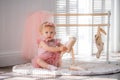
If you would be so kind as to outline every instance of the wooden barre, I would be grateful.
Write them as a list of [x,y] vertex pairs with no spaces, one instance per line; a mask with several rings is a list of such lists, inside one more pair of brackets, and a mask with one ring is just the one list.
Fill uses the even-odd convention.
[[98,26],[110,26],[110,24],[56,24],[57,27],[61,27],[66,26],[66,27],[73,26],[95,26],[93,27]]
[[82,13],[83,14],[78,14],[66,13],[67,14],[63,13],[64,14],[61,13],[57,13],[59,14],[54,14],[54,16],[103,16],[112,15],[109,13],[90,13],[86,14]]

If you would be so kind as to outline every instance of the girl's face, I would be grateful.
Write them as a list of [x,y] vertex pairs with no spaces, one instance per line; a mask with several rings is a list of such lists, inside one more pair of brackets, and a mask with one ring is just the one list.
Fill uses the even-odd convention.
[[42,35],[44,36],[45,40],[52,40],[54,38],[55,34],[56,34],[55,29],[54,27],[44,27],[42,31]]

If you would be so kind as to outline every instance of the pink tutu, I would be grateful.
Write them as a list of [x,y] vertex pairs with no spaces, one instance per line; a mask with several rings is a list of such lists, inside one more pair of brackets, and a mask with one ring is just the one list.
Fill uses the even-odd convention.
[[[40,68],[38,67],[42,67],[41,66],[37,64],[37,59],[39,59],[39,58],[43,60],[47,63],[55,66],[59,66],[60,52],[51,52],[47,51],[42,48],[38,48],[38,55],[36,56],[32,59],[32,63],[33,67]],[[50,46],[54,46],[54,47],[59,45],[60,44],[60,40],[56,39],[55,40],[49,43],[47,41],[46,45],[47,44]]]

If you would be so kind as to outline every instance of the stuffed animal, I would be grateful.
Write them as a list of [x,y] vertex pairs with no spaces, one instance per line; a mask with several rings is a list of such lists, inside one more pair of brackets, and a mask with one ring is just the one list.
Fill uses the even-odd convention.
[[95,36],[95,40],[96,46],[98,50],[97,54],[96,52],[96,57],[99,58],[100,58],[100,55],[103,49],[104,43],[102,41],[101,33],[105,34],[106,36],[106,32],[101,28],[100,27],[99,25],[98,27],[97,34]]

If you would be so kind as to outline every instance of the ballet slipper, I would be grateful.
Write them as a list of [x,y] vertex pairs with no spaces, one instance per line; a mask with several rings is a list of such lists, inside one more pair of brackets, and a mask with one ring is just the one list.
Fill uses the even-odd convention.
[[69,40],[67,44],[66,45],[66,46],[68,50],[67,51],[68,53],[71,52],[72,48],[74,45],[76,41],[76,38],[74,37],[69,37]]
[[101,28],[99,27],[101,26],[98,26],[98,30],[96,35],[95,36],[95,41],[98,51],[96,54],[96,57],[99,58],[100,58],[101,52],[102,52],[104,43],[102,42],[101,33],[101,32],[105,34],[106,36],[106,32]]
[[102,52],[104,43],[103,43],[98,47],[98,51],[96,55],[97,58],[100,58],[101,52]]
[[71,51],[72,61],[72,65],[76,64],[75,63],[75,59],[73,47]]
[[72,59],[72,63],[73,65],[75,61],[73,60],[75,59],[74,56],[74,52],[73,47],[76,41],[76,38],[74,37],[69,37],[69,40],[67,44],[66,43],[67,50],[68,48],[67,52],[70,53],[71,53]]
[[[71,53],[72,57],[72,63],[73,65],[75,61],[73,60],[75,59],[74,56],[74,52],[73,47],[76,41],[76,38],[74,37],[69,37],[69,41],[67,42],[65,46],[67,47],[67,52],[66,50],[67,53]],[[62,57],[64,53],[64,51],[62,54],[61,52],[60,58],[61,56],[60,60],[61,58],[60,64],[62,64]]]
[[106,33],[102,28],[98,28],[100,29],[98,30],[106,35]]

